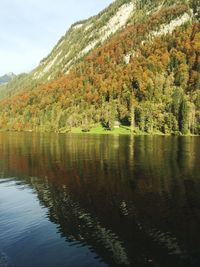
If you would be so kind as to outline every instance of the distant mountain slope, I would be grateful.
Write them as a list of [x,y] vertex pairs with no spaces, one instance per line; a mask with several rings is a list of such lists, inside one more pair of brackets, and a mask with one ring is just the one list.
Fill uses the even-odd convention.
[[10,72],[11,73],[8,73],[0,77],[0,85],[3,84],[10,82],[12,79],[13,81],[13,79],[16,75],[14,73]]
[[[195,3],[189,1],[157,0],[153,1],[143,0],[139,1],[117,1],[97,16],[83,22],[75,24],[53,50],[51,54],[41,62],[40,66],[28,75],[22,78],[21,88],[26,90],[6,99],[0,103],[0,128],[10,130],[59,131],[67,131],[74,127],[80,126],[84,131],[89,129],[92,124],[100,123],[107,129],[112,129],[116,120],[123,125],[131,125],[134,132],[162,132],[168,134],[200,134],[200,42],[200,27],[197,16],[193,12]],[[93,19],[96,26],[105,15],[107,22],[92,31],[92,39],[76,45],[78,37]],[[74,53],[72,59],[68,58],[68,52]],[[23,88],[23,78],[27,83]],[[65,47],[68,47],[66,52],[62,52]],[[73,33],[69,39],[70,31]],[[76,53],[72,48],[74,44]],[[61,65],[55,63],[62,61]]]

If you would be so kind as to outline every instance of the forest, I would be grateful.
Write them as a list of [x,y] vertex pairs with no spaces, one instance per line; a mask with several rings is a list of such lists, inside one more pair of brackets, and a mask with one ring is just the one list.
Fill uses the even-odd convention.
[[94,125],[100,125],[107,131],[112,130],[118,121],[120,125],[130,127],[130,132],[137,134],[151,134],[156,133],[178,135],[200,135],[200,24],[197,19],[186,23],[172,32],[164,35],[154,34],[159,31],[158,25],[166,24],[184,14],[190,13],[187,6],[182,3],[174,6],[166,7],[148,17],[144,21],[128,25],[109,39],[102,45],[92,51],[70,70],[67,75],[60,72],[57,78],[52,81],[39,84],[33,89],[26,89],[11,97],[6,98],[0,102],[0,130],[48,132],[70,132],[73,127],[79,127],[85,132],[89,132]]

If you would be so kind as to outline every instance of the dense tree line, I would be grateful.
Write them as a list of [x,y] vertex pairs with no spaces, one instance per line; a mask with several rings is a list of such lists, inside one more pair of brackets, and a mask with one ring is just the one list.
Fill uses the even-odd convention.
[[80,126],[84,129],[88,129],[92,124],[100,123],[108,129],[112,129],[116,120],[123,124],[132,126],[132,130],[137,133],[143,132],[152,133],[157,131],[169,134],[200,134],[200,25],[197,21],[192,23],[189,22],[171,34],[153,38],[150,33],[159,29],[158,25],[166,23],[188,11],[188,7],[182,3],[175,6],[165,7],[151,16],[143,23],[138,23],[127,27],[104,44],[92,52],[78,64],[66,75],[60,74],[58,78],[48,83],[40,85],[35,89],[27,91],[6,99],[0,103],[0,125],[1,129],[14,130],[59,131],[64,128],[70,130],[70,128]]

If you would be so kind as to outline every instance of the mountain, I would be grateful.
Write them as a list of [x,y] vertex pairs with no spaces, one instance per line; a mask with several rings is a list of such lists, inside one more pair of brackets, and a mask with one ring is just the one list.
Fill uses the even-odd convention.
[[12,72],[8,73],[0,77],[0,85],[3,84],[7,83],[14,79],[15,76],[17,76],[13,73]]
[[107,39],[121,28],[126,25],[131,16],[134,12],[136,8],[134,2],[121,0],[120,1],[116,1],[106,9],[98,15],[88,19],[84,21],[80,21],[72,25],[65,35],[59,41],[50,54],[46,58],[41,61],[39,66],[32,72],[33,76],[36,80],[41,78],[49,80],[53,79],[59,72],[68,73],[72,66],[78,62],[87,54],[96,47],[101,45]]
[[125,26],[135,13],[135,1],[119,0],[113,3],[107,8],[98,14],[84,21],[77,22],[71,26],[64,36],[63,35],[56,45],[47,57],[41,60],[40,64],[30,73],[26,75],[24,74],[19,76],[10,84],[5,87],[7,88],[0,88],[0,99],[14,94],[20,90],[28,88],[34,88],[37,84],[49,81],[57,77],[61,73],[67,74],[72,67],[86,56],[89,52],[103,43],[111,36],[120,29]]
[[150,0],[117,0],[99,14],[87,20],[75,23],[60,40],[49,55],[40,62],[39,66],[30,73],[18,76],[10,83],[0,89],[0,96],[5,99],[0,102],[0,128],[10,130],[59,131],[69,131],[74,127],[80,127],[87,132],[93,125],[100,123],[107,129],[113,129],[116,120],[125,126],[130,126],[133,131],[137,133],[145,132],[150,133],[156,132],[168,134],[185,134],[189,133],[200,134],[200,49],[199,16],[198,1]]
[[[182,0],[177,1],[171,0],[157,0],[153,1],[147,0],[117,0],[104,10],[97,15],[90,18],[84,21],[81,21],[74,23],[62,38],[58,42],[47,57],[41,60],[40,64],[30,73],[17,76],[15,80],[4,88],[0,88],[0,99],[13,94],[21,90],[29,88],[34,88],[39,84],[55,79],[62,73],[67,74],[71,68],[82,60],[89,53],[96,48],[99,47],[115,34],[129,25],[132,25],[137,22],[143,23],[147,16],[157,12],[159,10],[170,6],[176,3],[177,6],[188,1]],[[170,25],[173,30],[176,26],[180,25],[190,18],[184,18],[182,22],[181,20]],[[182,14],[181,12],[174,16],[174,18]],[[159,27],[162,22],[158,22],[157,28]]]

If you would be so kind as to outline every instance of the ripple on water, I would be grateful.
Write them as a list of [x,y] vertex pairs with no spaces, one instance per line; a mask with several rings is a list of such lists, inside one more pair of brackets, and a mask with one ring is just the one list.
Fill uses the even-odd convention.
[[0,252],[0,267],[13,267],[13,266],[10,262],[9,258],[4,252]]

